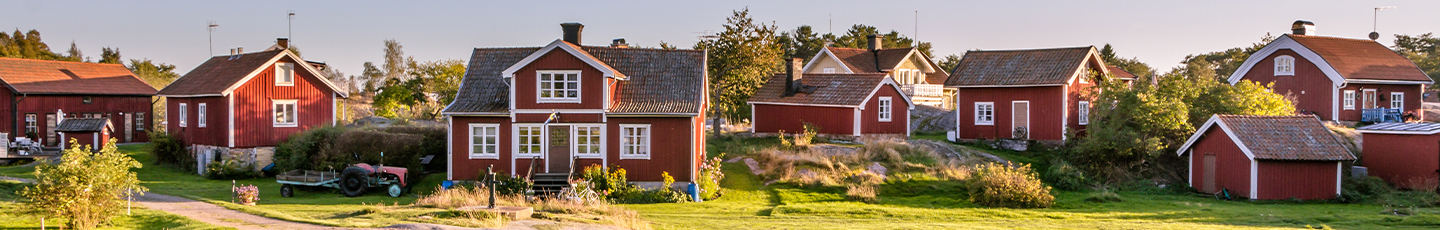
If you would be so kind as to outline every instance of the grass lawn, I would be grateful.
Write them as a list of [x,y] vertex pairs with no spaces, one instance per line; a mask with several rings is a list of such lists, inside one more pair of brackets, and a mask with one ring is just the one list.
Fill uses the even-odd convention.
[[[112,220],[110,224],[101,227],[101,229],[166,229],[189,230],[212,229],[233,229],[212,225],[181,216],[160,211],[150,210],[139,207],[132,209],[132,215],[122,215]],[[0,229],[37,229],[41,227],[41,219],[36,216],[23,214],[23,204],[16,201],[18,197],[14,194],[23,184],[16,181],[0,180]],[[47,228],[57,228],[65,222],[60,219],[47,219]]]

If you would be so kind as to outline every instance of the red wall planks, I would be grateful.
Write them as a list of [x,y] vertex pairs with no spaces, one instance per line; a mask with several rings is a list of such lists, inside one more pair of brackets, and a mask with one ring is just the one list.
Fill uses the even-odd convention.
[[[125,124],[131,124],[131,142],[148,142],[148,132],[151,128],[153,111],[151,105],[151,96],[79,95],[15,95],[6,87],[0,87],[0,128],[3,132],[12,133],[11,138],[25,136],[25,115],[29,113],[37,114],[37,133],[40,139],[47,135],[46,114],[54,114],[61,109],[69,117],[78,117],[82,114],[99,113],[110,117],[112,123],[116,125],[116,135],[111,135],[119,139],[119,143],[125,143]],[[125,114],[134,114],[138,112],[145,113],[144,130],[133,129],[140,123],[135,123],[133,116],[130,120],[125,119]],[[91,103],[84,103],[84,97],[90,97]],[[18,113],[12,113],[11,106],[13,104]],[[61,140],[54,140],[54,146],[58,146]],[[20,100],[18,104],[14,104],[16,100]]]
[[1258,167],[1258,199],[1264,199],[1268,200],[1297,198],[1306,200],[1329,199],[1334,199],[1338,195],[1337,181],[1339,174],[1339,163],[1335,161],[1284,161],[1260,160]]
[[1365,133],[1363,136],[1364,144],[1362,152],[1364,166],[1368,168],[1369,175],[1379,177],[1399,187],[1408,188],[1420,188],[1436,186],[1435,182],[1440,179],[1440,173],[1436,173],[1440,168],[1440,134],[1425,135],[1411,134],[1387,134]]
[[[296,71],[295,83],[291,86],[275,86],[274,65],[266,67],[256,76],[235,89],[231,96],[235,98],[235,147],[273,146],[286,139],[292,134],[312,128],[333,125],[335,93],[316,77],[307,71]],[[274,100],[297,100],[296,119],[298,127],[274,127],[275,116],[273,105]],[[295,62],[287,58],[280,62]]]
[[[668,172],[677,181],[690,181],[692,166],[686,162],[693,162],[691,153],[700,152],[692,147],[696,139],[692,138],[696,129],[703,129],[703,123],[693,123],[690,117],[610,117],[606,135],[606,157],[611,165],[617,165],[627,170],[630,181],[661,181],[661,172]],[[649,159],[621,159],[621,124],[649,124],[651,129],[651,155]]]
[[[1296,101],[1297,112],[1318,114],[1322,120],[1333,120],[1332,111],[1334,101],[1332,97],[1334,83],[1312,62],[1290,49],[1283,49],[1275,52],[1257,63],[1242,77],[1242,81],[1247,80],[1254,81],[1261,84],[1267,84],[1274,83],[1273,92],[1283,95],[1293,96]],[[1294,76],[1274,76],[1274,59],[1283,55],[1287,55],[1295,58]],[[1355,121],[1359,118],[1357,113]]]
[[[985,139],[1008,138],[1012,137],[1012,102],[1019,101],[1029,101],[1030,119],[1030,139],[1041,140],[1062,140],[1064,136],[1062,115],[1066,113],[1062,100],[1066,97],[1061,86],[1046,86],[1044,87],[1007,87],[985,88],[961,88],[957,91],[958,137],[962,139]],[[975,120],[975,102],[993,102],[995,107],[994,125],[976,125]]]
[[1418,116],[1423,116],[1422,104],[1423,91],[1421,85],[1403,85],[1381,84],[1347,84],[1346,87],[1340,89],[1340,99],[1342,104],[1344,100],[1344,91],[1351,90],[1355,91],[1354,109],[1345,109],[1341,103],[1339,114],[1340,120],[1351,121],[1357,121],[1361,119],[1364,102],[1363,95],[1366,90],[1374,90],[1376,95],[1375,106],[1380,107],[1391,108],[1391,96],[1392,92],[1398,92],[1404,95],[1402,106],[1405,113],[1412,113]]
[[[229,146],[228,99],[224,97],[206,97],[184,98],[171,97],[167,99],[167,106],[166,117],[171,119],[167,122],[167,131],[181,138],[188,144],[195,144],[215,146]],[[199,105],[202,103],[206,104],[206,127],[199,127]],[[180,127],[180,103],[186,104],[186,127]]]
[[[576,57],[561,49],[554,49],[515,73],[514,100],[516,109],[602,109],[605,95],[602,89],[606,88],[609,80],[598,70]],[[580,70],[580,93],[581,103],[536,103],[538,85],[538,76],[536,72],[543,70]]]
[[[1192,151],[1186,153],[1191,162],[1191,173],[1190,178],[1191,186],[1205,193],[1215,193],[1223,189],[1228,189],[1234,197],[1248,197],[1250,193],[1251,171],[1252,162],[1232,140],[1226,133],[1217,126],[1202,131],[1206,133],[1192,146]],[[1214,155],[1216,159],[1214,168],[1216,172],[1214,181],[1215,185],[1213,190],[1206,190],[1204,185],[1206,168],[1204,159],[1206,155]]]
[[[485,117],[453,116],[450,125],[451,138],[449,142],[450,148],[451,180],[477,180],[479,172],[484,170],[489,166],[493,165],[496,172],[514,175],[523,175],[523,171],[512,170],[511,164],[512,148],[511,142],[509,137],[512,129],[509,117]],[[499,148],[499,159],[470,159],[469,154],[471,149],[469,144],[471,136],[469,127],[471,123],[498,124],[500,133]],[[523,170],[527,169],[530,163],[528,159],[515,163],[516,168]]]
[[776,133],[782,131],[789,133],[799,133],[804,131],[803,125],[808,122],[820,128],[819,133],[841,135],[853,135],[854,117],[854,108],[835,107],[801,106],[785,105],[754,104],[753,114],[755,121],[752,122],[756,133]]
[[[900,91],[890,85],[882,85],[878,91],[865,103],[865,107],[861,112],[862,121],[861,130],[863,134],[907,134],[909,113],[908,105],[905,100]],[[892,101],[891,103],[892,121],[884,122],[879,121],[879,101],[881,97],[890,97]]]

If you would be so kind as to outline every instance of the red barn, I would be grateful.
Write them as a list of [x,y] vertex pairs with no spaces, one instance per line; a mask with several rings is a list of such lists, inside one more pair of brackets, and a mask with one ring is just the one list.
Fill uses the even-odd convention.
[[987,139],[1010,138],[1044,140],[1051,142],[1059,142],[1064,140],[1068,131],[1083,131],[1089,122],[1089,101],[1097,81],[1103,80],[1110,73],[1096,49],[1092,46],[1046,49],[985,51],[968,51],[946,82],[946,87],[957,88],[957,139]]
[[668,172],[676,181],[693,182],[705,155],[704,118],[707,105],[706,54],[702,50],[630,48],[619,38],[609,46],[581,46],[581,23],[564,23],[564,38],[540,47],[475,48],[455,100],[443,110],[450,138],[448,176],[449,180],[476,180],[479,172],[493,166],[495,171],[505,174],[524,176],[532,172],[547,177],[558,175],[563,180],[572,171],[590,165],[615,166],[626,169],[630,181],[662,181],[661,172]]
[[0,90],[0,124],[7,129],[11,137],[26,137],[39,140],[46,146],[59,146],[62,142],[56,129],[61,119],[69,117],[106,118],[118,126],[115,135],[119,143],[136,142],[148,142],[147,132],[151,124],[152,109],[151,102],[156,90],[133,74],[124,65],[8,58],[0,58]]
[[110,139],[113,132],[113,126],[109,119],[101,118],[67,118],[60,122],[56,129],[60,134],[62,139],[67,139],[60,147],[67,149],[72,148],[68,139],[75,139],[78,146],[91,146],[93,152],[99,152],[103,145]]
[[1187,140],[1177,153],[1189,161],[1188,183],[1200,192],[1212,194],[1227,190],[1231,196],[1248,198],[1254,200],[1297,199],[1329,199],[1337,197],[1341,192],[1341,173],[1342,161],[1353,161],[1357,158],[1321,122],[1317,117],[1309,115],[1276,116],[1214,115]]
[[248,148],[274,146],[293,134],[310,128],[333,125],[336,121],[336,101],[347,94],[332,83],[316,68],[289,51],[286,39],[280,39],[275,46],[260,52],[236,54],[212,57],[160,91],[159,95],[167,97],[167,131],[194,145],[233,148]]
[[1440,183],[1440,158],[1440,123],[1381,123],[1358,128],[1358,132],[1362,133],[1363,145],[1362,149],[1363,165],[1367,167],[1368,174],[1381,178],[1398,187],[1412,189],[1435,189]]
[[751,105],[753,133],[799,133],[804,131],[804,124],[809,123],[819,128],[818,132],[823,134],[855,136],[878,134],[909,135],[909,111],[914,107],[910,98],[893,79],[884,73],[860,74],[817,74],[800,71],[802,63],[798,58],[792,60],[785,74],[778,74],[773,77],[753,95],[747,103]]
[[1423,119],[1421,100],[1425,86],[1433,83],[1426,73],[1407,58],[1372,40],[1319,36],[1315,35],[1313,23],[1298,20],[1293,26],[1293,33],[1280,36],[1250,56],[1228,80],[1233,84],[1242,81],[1252,81],[1264,84],[1274,83],[1272,91],[1279,94],[1293,96],[1299,113],[1319,115],[1322,120],[1347,121],[1361,121],[1363,109],[1387,108],[1396,109]]

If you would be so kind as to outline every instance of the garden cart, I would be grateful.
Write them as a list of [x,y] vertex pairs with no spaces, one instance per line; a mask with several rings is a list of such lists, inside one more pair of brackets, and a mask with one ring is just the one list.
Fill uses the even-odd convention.
[[408,185],[405,176],[408,169],[399,167],[373,166],[362,162],[348,167],[339,173],[333,172],[302,170],[293,170],[277,175],[277,183],[282,184],[281,193],[282,197],[293,197],[295,186],[320,187],[339,189],[346,197],[355,197],[363,195],[368,188],[384,188],[389,196],[398,197],[403,193],[403,189]]

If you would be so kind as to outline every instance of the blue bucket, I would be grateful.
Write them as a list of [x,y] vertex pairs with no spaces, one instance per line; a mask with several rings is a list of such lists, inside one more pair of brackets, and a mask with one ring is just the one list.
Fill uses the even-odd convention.
[[698,202],[702,202],[703,200],[701,199],[699,189],[697,184],[695,183],[690,183],[688,187],[687,188],[687,193],[689,193],[692,197],[693,201]]
[[442,185],[441,183],[443,189],[450,189],[454,186],[454,182],[449,180],[442,181]]

